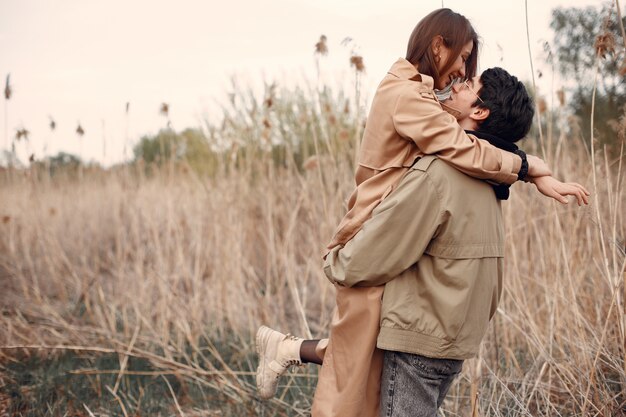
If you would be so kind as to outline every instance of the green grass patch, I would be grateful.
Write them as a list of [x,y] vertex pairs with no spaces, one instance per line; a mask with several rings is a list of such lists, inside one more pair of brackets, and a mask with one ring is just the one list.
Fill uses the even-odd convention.
[[254,374],[244,374],[253,371],[257,361],[254,352],[235,355],[224,355],[231,369],[244,372],[236,381],[244,394],[230,395],[224,390],[213,388],[193,378],[173,374],[170,370],[158,369],[145,358],[128,357],[125,375],[119,376],[120,360],[117,354],[83,354],[75,352],[67,352],[60,355],[22,355],[1,365],[4,384],[0,389],[0,414],[14,416],[89,416],[90,412],[97,416],[105,415],[125,416],[162,416],[179,415],[178,406],[189,416],[282,416],[307,415],[316,382],[317,367],[311,365],[283,378],[275,401],[261,401],[255,396]]

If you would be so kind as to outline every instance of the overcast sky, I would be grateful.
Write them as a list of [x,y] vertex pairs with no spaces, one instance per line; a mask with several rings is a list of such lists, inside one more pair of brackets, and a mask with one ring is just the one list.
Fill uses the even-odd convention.
[[[79,140],[75,132],[79,121],[85,130],[82,153],[86,159],[103,160],[102,141],[107,141],[106,164],[121,160],[126,131],[125,106],[130,101],[129,139],[134,143],[143,134],[154,133],[166,124],[159,112],[160,103],[169,102],[172,125],[177,129],[198,126],[206,115],[215,118],[218,103],[230,88],[230,78],[235,75],[243,84],[258,85],[264,80],[281,84],[314,77],[314,45],[322,33],[328,37],[329,56],[322,64],[324,76],[330,82],[351,77],[348,63],[349,49],[340,45],[343,38],[352,37],[365,61],[364,96],[370,99],[377,84],[394,61],[404,55],[409,33],[423,16],[442,5],[441,0],[388,0],[240,0],[170,1],[148,0],[0,0],[0,74],[3,88],[6,74],[10,73],[14,94],[8,105],[8,131],[11,139],[17,128],[24,127],[31,132],[32,149],[38,157],[42,156],[44,143],[48,143],[48,155],[62,150],[79,154]],[[524,0],[446,1],[442,4],[469,18],[484,41],[479,63],[481,69],[500,65],[523,80],[531,80]],[[536,69],[549,70],[543,62],[542,43],[553,38],[549,25],[551,9],[559,6],[580,7],[603,4],[600,0],[527,0],[531,50]],[[544,76],[540,81],[540,93],[551,95],[550,76]],[[5,125],[3,108],[1,122],[0,149],[5,147]],[[50,115],[57,122],[57,129],[52,135],[48,127]]]

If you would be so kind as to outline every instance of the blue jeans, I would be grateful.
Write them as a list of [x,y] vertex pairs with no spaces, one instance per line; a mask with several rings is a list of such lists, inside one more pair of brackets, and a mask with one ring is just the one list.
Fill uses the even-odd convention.
[[390,351],[385,351],[381,387],[380,417],[435,417],[454,379],[461,372],[463,360],[441,359],[435,359],[413,354]]

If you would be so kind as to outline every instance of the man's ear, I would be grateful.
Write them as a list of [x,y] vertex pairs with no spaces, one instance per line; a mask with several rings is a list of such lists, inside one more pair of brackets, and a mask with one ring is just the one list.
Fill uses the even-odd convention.
[[443,44],[443,37],[440,35],[434,36],[431,42],[431,48],[432,52],[436,57],[440,52],[440,50]]
[[469,118],[473,120],[478,122],[482,122],[483,121],[489,117],[490,111],[488,108],[476,107],[474,107],[472,112],[470,113]]

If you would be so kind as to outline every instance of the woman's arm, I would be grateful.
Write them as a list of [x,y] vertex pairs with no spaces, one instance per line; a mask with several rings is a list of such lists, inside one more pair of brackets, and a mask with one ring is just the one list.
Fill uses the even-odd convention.
[[541,176],[539,177],[531,177],[530,180],[537,188],[541,193],[558,201],[564,204],[568,203],[567,196],[574,196],[576,199],[579,206],[588,204],[589,191],[581,185],[577,183],[564,183],[555,179],[551,176]]
[[[466,174],[476,178],[492,180],[501,183],[511,184],[517,181],[522,162],[520,157],[513,153],[502,150],[472,135],[467,135],[457,122],[455,118],[443,110],[433,94],[418,91],[413,88],[407,88],[396,100],[393,116],[394,127],[399,135],[414,142],[421,151],[426,154],[437,154],[439,158],[445,161]],[[534,156],[528,156],[528,175],[537,177],[552,174],[543,160]]]
[[534,177],[551,176],[552,173],[549,167],[545,162],[545,161],[538,157],[533,155],[528,154],[526,155],[529,167],[528,172],[528,177]]

